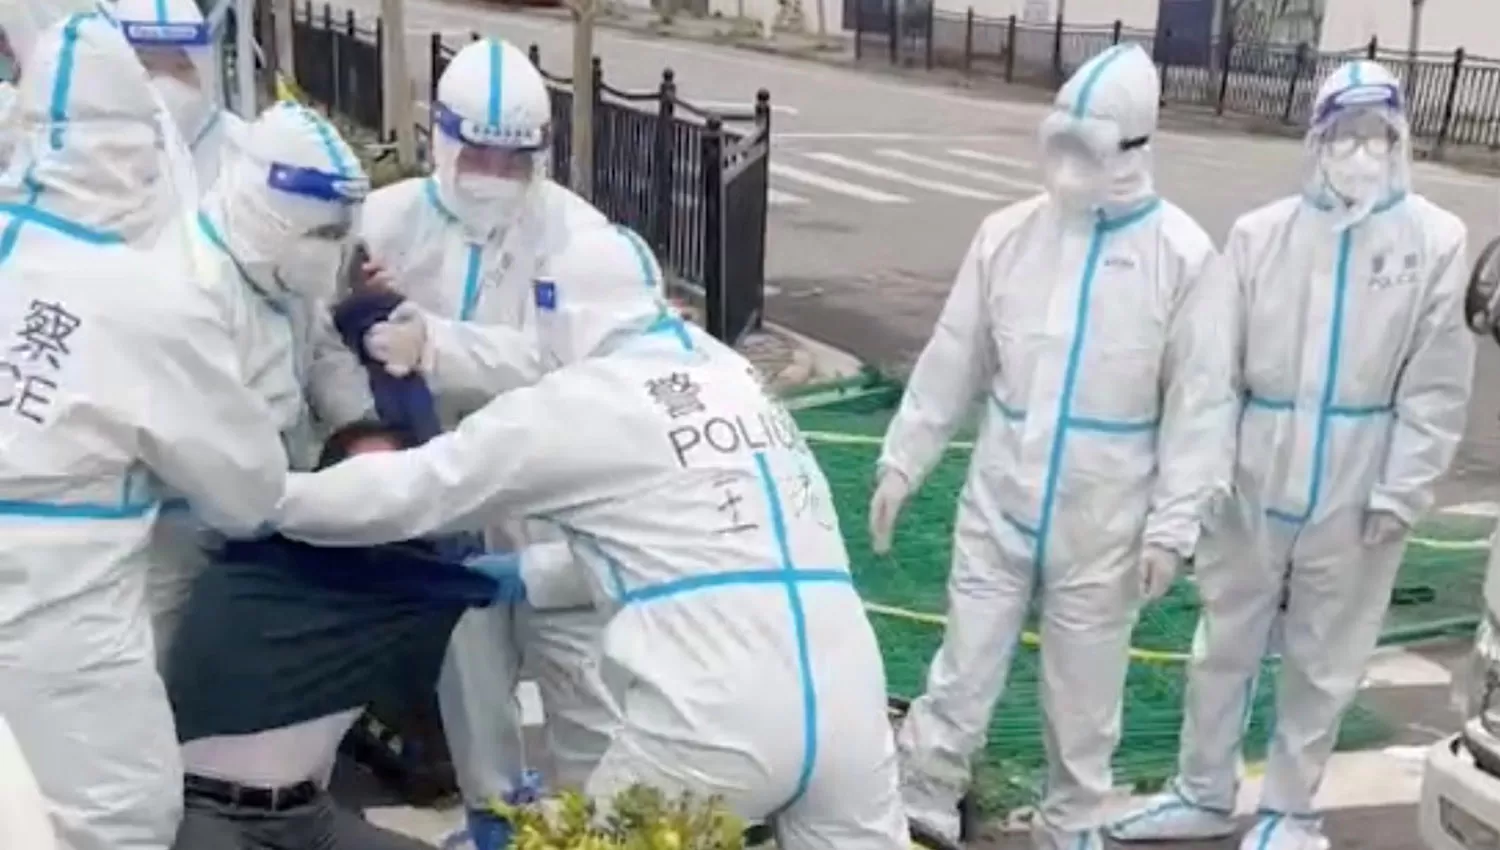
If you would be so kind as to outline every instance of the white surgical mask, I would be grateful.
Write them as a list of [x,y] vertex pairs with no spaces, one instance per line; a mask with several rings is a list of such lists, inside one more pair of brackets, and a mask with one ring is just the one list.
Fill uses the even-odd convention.
[[342,243],[323,239],[301,238],[286,249],[276,266],[276,277],[281,287],[291,294],[314,300],[330,300],[337,290],[344,259],[344,247]]
[[1107,199],[1109,184],[1106,176],[1096,163],[1078,154],[1059,152],[1046,156],[1044,166],[1044,173],[1048,191],[1056,203],[1069,212],[1086,213],[1098,208]]
[[1322,167],[1329,189],[1350,207],[1361,207],[1377,203],[1387,188],[1389,169],[1388,160],[1361,148],[1342,158],[1324,160]]
[[456,190],[459,216],[470,224],[484,230],[505,229],[519,217],[524,200],[531,182],[477,174],[459,174],[456,180]]

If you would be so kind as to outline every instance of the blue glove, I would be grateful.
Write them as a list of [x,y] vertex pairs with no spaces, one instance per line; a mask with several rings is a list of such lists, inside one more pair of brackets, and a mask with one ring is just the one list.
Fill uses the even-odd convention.
[[464,566],[491,579],[496,585],[494,600],[496,604],[527,602],[526,588],[521,575],[521,556],[516,553],[489,553],[474,556],[464,560]]

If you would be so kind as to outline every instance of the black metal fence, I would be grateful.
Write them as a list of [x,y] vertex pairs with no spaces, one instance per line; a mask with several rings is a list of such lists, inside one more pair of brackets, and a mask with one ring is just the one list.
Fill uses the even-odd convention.
[[[1002,19],[939,11],[931,3],[898,5],[899,0],[856,0],[854,28],[856,58],[899,66],[954,70],[967,74],[1056,87],[1091,57],[1118,43],[1139,43],[1156,58],[1160,66],[1163,102],[1214,109],[1215,113],[1249,115],[1296,125],[1307,121],[1315,93],[1324,78],[1346,60],[1364,57],[1384,62],[1405,86],[1413,135],[1439,150],[1452,143],[1500,148],[1500,62],[1468,56],[1463,49],[1444,55],[1416,55],[1382,49],[1374,40],[1363,49],[1341,53],[1320,53],[1307,47],[1221,40],[1188,51],[1151,31],[1126,29],[1117,21],[1113,26],[1095,27],[1065,26],[1061,18],[1048,25],[1022,23],[1014,16]],[[1208,60],[1189,65],[1162,60],[1187,53],[1199,54]]]
[[[761,325],[764,303],[766,219],[768,215],[770,110],[769,93],[761,89],[752,108],[740,116],[723,116],[696,107],[677,96],[673,72],[666,68],[655,91],[629,92],[607,85],[599,58],[593,59],[594,126],[593,203],[611,219],[640,233],[651,245],[670,276],[703,299],[706,328],[717,338],[732,344]],[[316,16],[310,2],[293,15],[295,81],[311,99],[358,126],[378,132],[384,127],[380,20],[363,29],[352,11],[337,19],[327,5]],[[566,186],[571,170],[573,81],[542,71],[536,45],[529,52],[552,90],[552,177]],[[437,83],[455,51],[436,32],[430,38],[431,101],[436,99]],[[741,119],[750,125],[744,130],[725,126],[726,119]]]

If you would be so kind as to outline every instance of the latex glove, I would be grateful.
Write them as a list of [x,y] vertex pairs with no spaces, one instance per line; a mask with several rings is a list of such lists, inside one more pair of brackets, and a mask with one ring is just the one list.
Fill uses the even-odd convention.
[[496,582],[496,591],[492,601],[497,604],[523,603],[527,601],[526,587],[521,575],[521,556],[516,553],[489,553],[475,556],[464,561],[464,567],[484,575]]
[[894,527],[901,511],[910,494],[910,483],[904,474],[890,468],[880,475],[869,509],[869,525],[872,552],[885,555],[891,549]]
[[387,320],[376,324],[367,331],[364,340],[365,349],[372,358],[383,364],[387,372],[395,377],[400,378],[421,370],[427,360],[427,330],[422,310],[408,301],[397,306],[391,313]]
[[1407,532],[1408,528],[1404,521],[1394,514],[1387,511],[1370,511],[1365,514],[1363,525],[1363,543],[1368,546],[1376,546],[1394,542]]
[[1142,595],[1146,601],[1154,601],[1164,597],[1183,566],[1183,559],[1176,553],[1157,546],[1145,545],[1140,556]]

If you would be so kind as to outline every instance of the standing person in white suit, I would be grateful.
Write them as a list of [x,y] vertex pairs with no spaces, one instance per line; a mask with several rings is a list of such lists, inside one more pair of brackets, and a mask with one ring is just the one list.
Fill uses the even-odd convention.
[[[487,39],[469,44],[455,55],[441,77],[433,110],[434,174],[379,189],[367,201],[362,233],[381,280],[410,299],[370,332],[368,350],[397,374],[420,369],[437,395],[445,426],[450,428],[502,391],[533,382],[542,374],[531,332],[531,284],[543,263],[580,227],[604,225],[605,218],[585,201],[544,176],[544,165],[550,150],[551,101],[541,76],[521,51],[501,40]],[[460,787],[470,813],[470,834],[481,850],[504,847],[507,826],[486,813],[486,802],[512,794],[525,767],[515,690],[522,662],[535,673],[546,713],[546,739],[562,785],[581,785],[603,753],[615,722],[596,661],[603,614],[592,610],[540,612],[521,604],[467,612],[456,629],[439,687],[440,706]],[[492,526],[487,535],[491,548],[514,549],[563,538],[545,522],[527,521]],[[427,333],[440,324],[444,333]]]
[[1463,435],[1475,351],[1461,311],[1467,282],[1466,229],[1459,219],[1410,191],[1410,134],[1400,84],[1376,62],[1353,62],[1333,73],[1318,93],[1306,145],[1307,167],[1302,192],[1242,216],[1230,234],[1227,250],[1243,305],[1243,410],[1233,498],[1206,529],[1196,569],[1202,607],[1189,673],[1177,779],[1168,790],[1110,828],[1118,840],[1191,839],[1231,835],[1244,727],[1263,657],[1278,630],[1281,656],[1274,727],[1257,822],[1240,845],[1247,850],[1309,850],[1326,845],[1314,800],[1344,712],[1351,703],[1378,637],[1409,532],[1434,502],[1433,485],[1446,472]]
[[206,194],[216,180],[225,155],[225,147],[243,132],[245,121],[223,107],[219,94],[213,34],[194,0],[121,0],[113,10],[128,40],[134,46],[192,156],[199,194]]
[[981,224],[885,439],[870,516],[875,550],[886,551],[902,504],[933,466],[956,429],[982,397],[983,422],[958,508],[945,638],[898,737],[908,816],[956,840],[958,801],[970,782],[970,761],[980,750],[1031,603],[1041,603],[1043,727],[1051,768],[1032,839],[1037,850],[1097,850],[1116,743],[1131,631],[1141,602],[1164,593],[1184,560],[1193,555],[1211,483],[1226,476],[1233,438],[1233,298],[1208,236],[1183,212],[1155,195],[1148,156],[1157,121],[1159,82],[1151,60],[1138,46],[1121,46],[1088,61],[1063,87],[1040,131],[1048,192],[997,212]]
[[0,651],[0,709],[36,776],[62,847],[68,850],[168,850],[182,809],[182,770],[170,708],[155,666],[145,594],[149,537],[157,519],[163,485],[188,496],[206,521],[227,534],[252,534],[272,515],[286,478],[283,450],[264,403],[243,385],[229,330],[190,265],[174,224],[181,210],[148,77],[118,29],[98,13],[70,16],[35,39],[20,84],[21,131],[11,167],[0,178],[0,330],[7,338],[0,364]]

